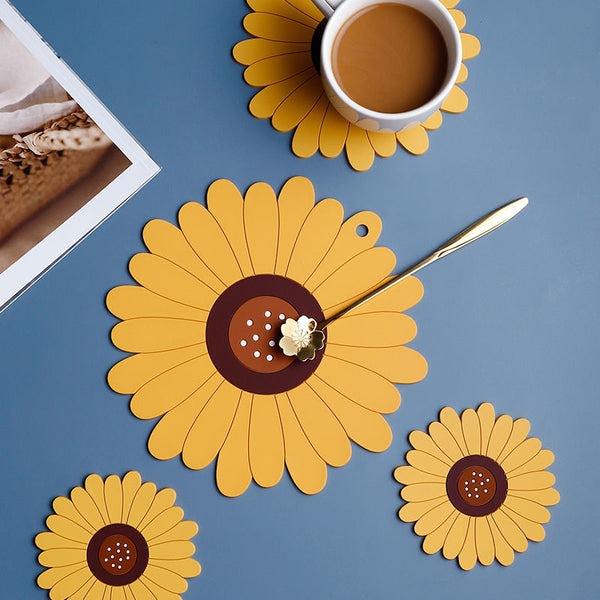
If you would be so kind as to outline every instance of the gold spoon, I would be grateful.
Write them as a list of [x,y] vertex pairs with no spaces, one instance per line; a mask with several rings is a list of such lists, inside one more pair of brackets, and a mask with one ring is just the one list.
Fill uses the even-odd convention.
[[316,351],[323,348],[325,336],[323,331],[329,324],[352,311],[406,278],[427,266],[487,234],[507,222],[519,213],[529,203],[526,196],[510,202],[486,215],[462,231],[419,262],[332,316],[318,324],[314,319],[303,316],[296,321],[288,319],[282,327],[283,336],[279,345],[287,356],[297,356],[301,361],[313,360]]

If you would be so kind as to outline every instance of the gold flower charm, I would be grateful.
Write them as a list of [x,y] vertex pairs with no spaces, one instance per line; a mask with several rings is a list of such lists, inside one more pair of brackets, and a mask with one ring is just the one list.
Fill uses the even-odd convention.
[[157,492],[156,486],[151,482],[142,483],[140,474],[132,470],[121,479],[113,474],[104,480],[96,473],[86,478],[84,487],[77,487],[71,490],[70,497],[58,497],[53,502],[54,513],[45,520],[49,531],[38,534],[34,541],[41,551],[37,560],[47,569],[39,575],[37,582],[40,587],[48,590],[51,600],[100,600],[108,598],[115,600],[172,600],[187,590],[187,579],[197,576],[201,570],[200,564],[190,557],[195,553],[195,546],[189,541],[199,530],[195,522],[183,520],[183,510],[174,505],[176,495],[174,490],[168,488]]
[[311,360],[315,358],[316,351],[321,350],[324,346],[325,336],[323,332],[316,329],[317,323],[314,319],[304,316],[300,316],[297,321],[289,317],[281,327],[283,338],[279,341],[279,345],[286,356],[293,356],[302,361]]
[[514,420],[506,414],[496,418],[493,406],[485,402],[477,410],[467,409],[459,416],[452,408],[446,407],[440,412],[440,420],[429,424],[429,434],[414,430],[408,438],[414,449],[405,455],[409,466],[400,466],[393,472],[397,481],[404,484],[401,494],[406,503],[399,511],[400,520],[415,523],[414,532],[423,537],[423,550],[430,555],[442,550],[444,557],[450,559],[458,558],[460,567],[469,571],[478,562],[489,566],[495,559],[504,566],[512,564],[515,552],[525,552],[529,540],[539,542],[546,536],[542,525],[550,520],[550,512],[544,507],[558,504],[560,494],[552,487],[556,478],[545,469],[555,460],[551,451],[542,448],[539,439],[527,437],[531,424],[525,419]]
[[[366,131],[350,123],[335,110],[325,94],[321,80],[312,58],[313,40],[322,28],[323,16],[310,0],[246,0],[252,11],[244,18],[244,29],[254,37],[238,43],[233,50],[235,60],[246,67],[243,76],[249,85],[262,89],[254,95],[248,107],[252,115],[260,119],[271,119],[272,126],[278,131],[285,132],[293,130],[292,150],[299,158],[308,158],[319,152],[326,158],[338,157],[344,150],[351,167],[358,171],[366,171],[372,166],[375,156],[390,157],[395,153],[398,144],[414,155],[424,154],[429,146],[429,132],[438,129],[442,124],[442,113],[463,113],[468,105],[468,97],[458,85],[467,80],[468,71],[463,61],[455,86],[438,111],[421,125],[395,134]],[[480,42],[475,36],[462,32],[466,24],[465,14],[455,9],[460,0],[439,0],[450,12],[460,31],[464,61],[474,57],[480,52]]]

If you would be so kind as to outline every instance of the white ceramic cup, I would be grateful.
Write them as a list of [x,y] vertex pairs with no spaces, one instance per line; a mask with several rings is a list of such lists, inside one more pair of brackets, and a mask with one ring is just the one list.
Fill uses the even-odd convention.
[[[462,48],[460,34],[456,24],[449,12],[439,0],[311,0],[328,18],[322,38],[320,56],[321,75],[328,98],[339,113],[352,123],[364,129],[383,132],[396,132],[412,128],[422,123],[439,109],[455,84],[462,61]],[[332,62],[332,51],[337,34],[345,23],[356,13],[370,6],[383,3],[395,3],[413,7],[427,16],[437,27],[445,40],[448,52],[448,69],[441,88],[436,95],[423,105],[413,110],[400,113],[383,113],[371,110],[358,104],[344,92],[334,76]]]

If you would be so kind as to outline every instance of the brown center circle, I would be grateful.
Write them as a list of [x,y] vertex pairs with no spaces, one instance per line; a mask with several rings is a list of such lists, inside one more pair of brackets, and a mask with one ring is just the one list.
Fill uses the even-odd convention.
[[146,540],[138,530],[126,524],[111,524],[101,529],[93,536],[88,545],[87,552],[87,561],[91,572],[99,581],[112,586],[122,586],[135,582],[144,572],[149,562],[149,550]]
[[471,455],[458,460],[450,470],[446,479],[446,490],[451,503],[461,512],[470,516],[484,516],[495,512],[505,500],[508,488],[508,482],[505,472],[497,462],[486,456],[480,455]]
[[[285,318],[305,315],[319,322],[324,320],[323,312],[318,302],[308,290],[295,281],[282,276],[265,274],[245,278],[233,284],[218,297],[210,311],[206,327],[206,340],[208,353],[217,371],[233,385],[248,392],[267,395],[280,393],[293,389],[310,377],[318,367],[325,351],[318,351],[313,360],[301,361],[295,358],[285,357],[278,345],[281,334],[282,314]],[[261,341],[267,345],[261,347]]]
[[286,356],[278,345],[281,338],[281,326],[287,318],[298,319],[298,313],[290,303],[280,298],[272,296],[260,296],[251,299],[242,304],[233,315],[229,327],[229,342],[235,356],[244,366],[253,371],[263,373],[273,373],[283,370],[293,362],[294,358]]

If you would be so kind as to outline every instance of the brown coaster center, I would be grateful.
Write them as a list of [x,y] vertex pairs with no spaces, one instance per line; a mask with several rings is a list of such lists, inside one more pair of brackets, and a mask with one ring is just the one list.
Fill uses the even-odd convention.
[[88,566],[96,578],[104,583],[114,586],[122,586],[131,583],[139,578],[147,567],[149,556],[149,550],[145,539],[138,531],[129,525],[121,524],[112,524],[101,529],[93,536],[88,546],[87,555]]
[[505,500],[508,488],[508,482],[505,472],[499,464],[488,457],[480,455],[472,455],[463,458],[453,465],[447,476],[446,487],[448,497],[457,510],[469,516],[484,516],[492,513],[498,509]]

